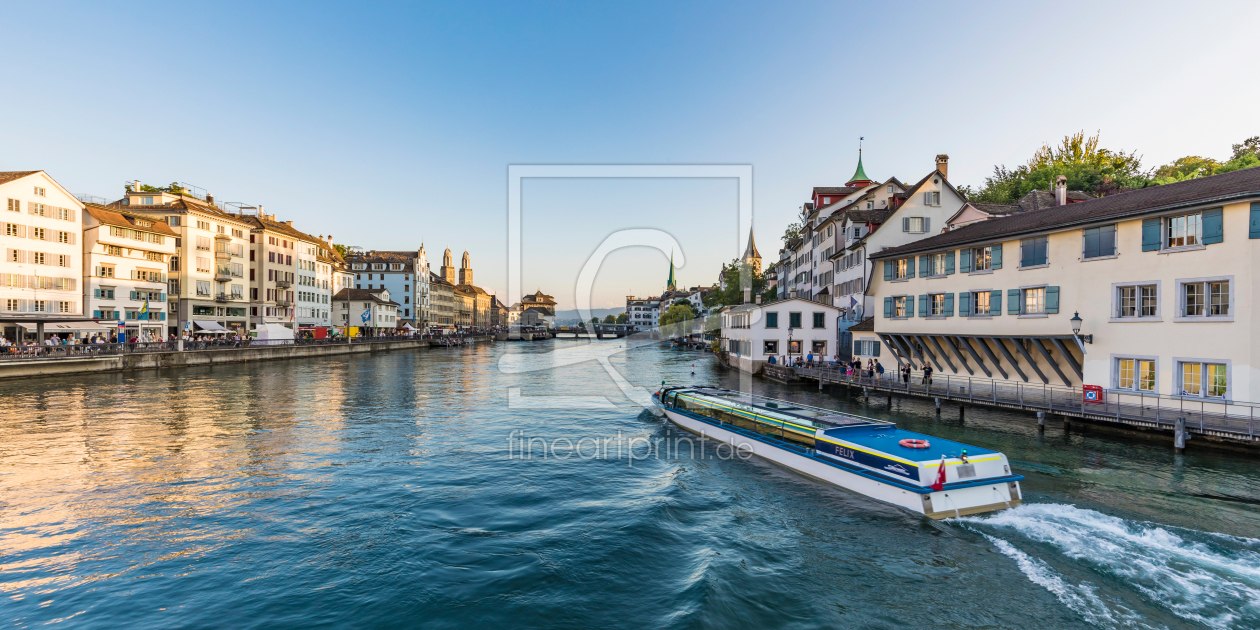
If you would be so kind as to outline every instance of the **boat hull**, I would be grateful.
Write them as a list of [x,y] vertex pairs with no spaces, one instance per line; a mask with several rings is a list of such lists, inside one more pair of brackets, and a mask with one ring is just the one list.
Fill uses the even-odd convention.
[[742,453],[749,453],[813,478],[936,519],[940,519],[989,512],[1016,506],[1021,502],[1018,483],[1005,481],[960,488],[947,488],[941,491],[932,491],[928,488],[915,489],[880,481],[869,474],[863,474],[834,463],[825,455],[803,455],[768,442],[698,419],[663,406],[662,410],[671,422],[692,433],[733,446]]

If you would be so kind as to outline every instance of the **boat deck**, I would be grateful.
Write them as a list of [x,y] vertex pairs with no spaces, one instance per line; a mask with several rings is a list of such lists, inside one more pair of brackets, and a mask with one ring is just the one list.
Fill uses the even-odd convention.
[[[848,442],[870,451],[886,453],[903,459],[918,462],[938,461],[942,456],[952,459],[959,457],[963,449],[967,450],[968,458],[974,458],[984,455],[998,454],[997,451],[897,428],[893,425],[848,426],[824,430],[823,435],[831,438]],[[930,447],[923,449],[913,449],[901,446],[899,442],[904,439],[926,440]]]

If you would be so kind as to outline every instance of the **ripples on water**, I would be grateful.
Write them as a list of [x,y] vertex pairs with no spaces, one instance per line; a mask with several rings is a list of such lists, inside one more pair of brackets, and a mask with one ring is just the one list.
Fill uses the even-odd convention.
[[[1054,425],[1039,437],[1031,417],[971,408],[962,422],[953,409],[937,418],[929,402],[852,397],[753,381],[765,393],[894,420],[905,427],[1004,450],[1025,480],[1026,506],[994,515],[934,522],[760,462],[716,459],[711,449],[662,460],[508,458],[508,436],[665,438],[676,434],[666,423],[628,402],[600,365],[587,360],[540,372],[497,369],[502,353],[543,353],[583,342],[561,341],[331,359],[0,383],[0,613],[15,628],[62,622],[79,627],[608,627],[1201,627],[1246,628],[1260,626],[1260,523],[1255,459],[1209,452],[1175,457],[1166,443],[1091,432],[1066,434]],[[661,381],[738,384],[702,355],[649,348],[614,354],[609,359],[631,382],[652,389]],[[508,409],[508,387],[536,407],[541,396],[606,396],[617,404],[609,409]]]

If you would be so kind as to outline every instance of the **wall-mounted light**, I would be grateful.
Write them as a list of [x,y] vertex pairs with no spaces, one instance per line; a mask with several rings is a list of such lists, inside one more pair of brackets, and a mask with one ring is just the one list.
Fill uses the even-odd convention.
[[1084,343],[1088,343],[1092,344],[1093,340],[1093,335],[1080,335],[1080,331],[1082,326],[1083,320],[1079,316],[1079,312],[1075,312],[1073,317],[1070,321],[1073,332],[1078,339]]

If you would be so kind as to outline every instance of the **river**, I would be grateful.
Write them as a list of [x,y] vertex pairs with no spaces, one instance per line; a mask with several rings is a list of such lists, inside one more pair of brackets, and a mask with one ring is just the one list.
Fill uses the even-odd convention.
[[1041,436],[1031,415],[950,406],[938,417],[929,401],[862,397],[753,379],[754,388],[767,394],[894,421],[903,427],[1004,451],[1024,479],[1025,506],[985,516],[933,521],[757,461],[725,457],[710,445],[648,454],[633,447],[683,436],[631,399],[667,382],[739,385],[706,355],[624,343],[559,340],[333,358],[0,382],[0,620],[19,629],[61,623],[77,628],[244,627],[779,628],[859,627],[1260,628],[1260,470],[1254,456],[1195,448],[1176,456],[1168,441],[1051,424]]

